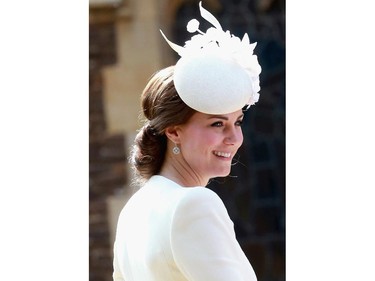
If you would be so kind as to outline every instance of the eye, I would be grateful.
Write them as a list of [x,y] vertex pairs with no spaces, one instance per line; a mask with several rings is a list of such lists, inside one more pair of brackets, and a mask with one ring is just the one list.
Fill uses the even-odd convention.
[[243,120],[239,120],[234,124],[237,126],[242,126],[243,122]]
[[218,121],[216,122],[212,124],[211,123],[211,127],[222,127],[223,126],[223,122],[222,121]]

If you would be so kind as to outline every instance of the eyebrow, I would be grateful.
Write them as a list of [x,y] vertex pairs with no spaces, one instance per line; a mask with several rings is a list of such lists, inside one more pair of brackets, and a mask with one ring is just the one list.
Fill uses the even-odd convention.
[[[229,118],[225,116],[218,115],[215,115],[211,116],[207,119],[216,119],[229,120]],[[243,115],[245,114],[242,114],[236,119],[239,119],[245,116]]]

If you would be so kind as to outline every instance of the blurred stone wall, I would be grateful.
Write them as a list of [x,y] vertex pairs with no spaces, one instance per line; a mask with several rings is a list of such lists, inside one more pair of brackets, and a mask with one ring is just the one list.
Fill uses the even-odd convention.
[[112,247],[110,239],[110,233],[108,217],[107,198],[117,191],[123,189],[127,180],[125,165],[124,135],[108,133],[104,109],[103,98],[103,91],[104,85],[102,73],[103,68],[116,62],[116,35],[114,21],[114,7],[103,6],[103,7],[90,9],[89,41],[89,140],[89,249],[89,281],[108,281],[112,280]]

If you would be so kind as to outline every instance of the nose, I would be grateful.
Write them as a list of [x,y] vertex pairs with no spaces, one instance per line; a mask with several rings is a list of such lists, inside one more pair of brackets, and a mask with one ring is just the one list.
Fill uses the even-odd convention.
[[237,126],[233,126],[233,127],[228,128],[225,133],[224,143],[228,145],[237,145],[238,147],[242,145],[243,140],[243,136],[241,127]]

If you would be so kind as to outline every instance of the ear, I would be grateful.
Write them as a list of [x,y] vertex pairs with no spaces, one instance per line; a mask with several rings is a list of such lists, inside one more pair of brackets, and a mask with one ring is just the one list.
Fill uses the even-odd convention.
[[165,133],[165,134],[169,140],[173,141],[172,142],[177,144],[180,143],[179,127],[177,126],[173,126],[166,128]]

